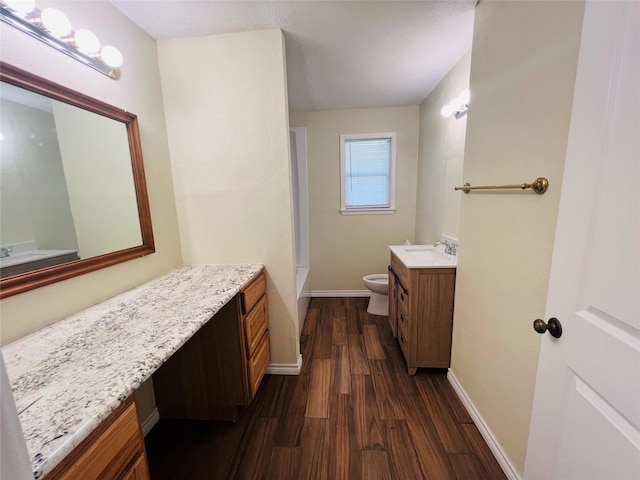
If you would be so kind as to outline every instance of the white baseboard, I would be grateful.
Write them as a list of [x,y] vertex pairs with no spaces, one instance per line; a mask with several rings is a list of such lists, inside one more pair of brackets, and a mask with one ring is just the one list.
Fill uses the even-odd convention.
[[300,353],[297,364],[280,364],[270,363],[266,370],[265,374],[282,375],[299,375],[301,370],[302,364],[302,356]]
[[146,418],[142,424],[143,435],[146,436],[160,419],[159,413],[157,408],[155,408],[150,415]]
[[311,297],[369,297],[372,291],[366,290],[310,290]]
[[515,467],[511,462],[506,453],[482,417],[458,380],[452,371],[449,368],[447,378],[477,427],[500,466],[509,480],[523,480]]

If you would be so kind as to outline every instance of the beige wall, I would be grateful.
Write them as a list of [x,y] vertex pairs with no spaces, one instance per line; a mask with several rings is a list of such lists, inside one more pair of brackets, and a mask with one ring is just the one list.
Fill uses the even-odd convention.
[[4,24],[0,24],[1,60],[134,113],[138,116],[156,247],[155,254],[4,299],[0,303],[1,315],[0,319],[2,344],[18,338],[160,275],[181,263],[181,258],[159,76],[155,42],[124,16],[108,2],[47,2],[46,5],[57,6],[67,14],[73,25],[81,25],[92,30],[105,42],[111,43],[121,50],[125,59],[120,80],[115,81],[56,51],[42,43]]
[[[325,290],[366,290],[362,281],[364,274],[385,273],[389,260],[388,245],[401,244],[404,238],[413,242],[415,217],[419,106],[405,107],[360,109],[313,112],[290,112],[291,127],[307,127],[307,154],[309,182],[310,237],[310,287],[312,291]],[[396,213],[392,215],[352,215],[344,216],[339,213],[340,203],[340,169],[339,134],[375,133],[396,131]]]
[[441,233],[457,239],[459,235],[461,192],[454,191],[454,187],[461,184],[462,176],[467,116],[457,119],[453,117],[445,118],[440,113],[441,109],[464,90],[469,88],[469,74],[471,58],[471,52],[467,52],[420,106],[420,133],[415,240],[417,244],[432,244],[439,240]]
[[532,330],[532,321],[544,315],[550,265],[569,124],[584,4],[580,2],[496,2],[480,2],[476,12],[470,77],[471,101],[467,125],[464,179],[474,184],[520,183],[544,176],[550,180],[549,192],[541,196],[528,192],[476,193],[462,196],[460,246],[456,292],[452,370],[517,470],[523,471],[541,337]]
[[295,364],[299,354],[293,235],[284,41],[280,30],[262,31],[162,41],[158,45],[183,256],[185,263],[264,263],[267,270],[272,363]]
[[80,258],[88,258],[140,245],[142,241],[126,126],[122,123],[57,101],[52,101],[53,110],[67,188],[79,249]]

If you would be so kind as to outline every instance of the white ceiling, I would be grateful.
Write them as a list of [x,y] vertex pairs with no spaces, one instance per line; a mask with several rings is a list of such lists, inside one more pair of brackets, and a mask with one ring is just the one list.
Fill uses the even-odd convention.
[[289,103],[289,109],[300,111],[414,105],[421,103],[445,75],[471,47],[475,0],[419,1],[305,1],[111,0],[114,5],[156,40],[276,28],[285,32]]

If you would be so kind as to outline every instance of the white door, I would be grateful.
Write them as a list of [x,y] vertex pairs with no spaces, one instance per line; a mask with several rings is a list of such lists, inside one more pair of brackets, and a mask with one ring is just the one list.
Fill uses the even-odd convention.
[[596,2],[586,4],[569,139],[547,303],[547,318],[558,317],[564,330],[558,340],[545,332],[542,343],[525,468],[525,479],[640,480],[640,233],[640,2]]

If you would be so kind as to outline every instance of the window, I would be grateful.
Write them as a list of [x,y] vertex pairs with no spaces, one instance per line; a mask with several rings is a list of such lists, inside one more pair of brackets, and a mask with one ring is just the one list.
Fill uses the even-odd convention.
[[340,135],[341,167],[341,207],[340,211],[343,215],[356,214],[390,214],[395,212],[395,133],[381,133],[377,134]]

